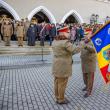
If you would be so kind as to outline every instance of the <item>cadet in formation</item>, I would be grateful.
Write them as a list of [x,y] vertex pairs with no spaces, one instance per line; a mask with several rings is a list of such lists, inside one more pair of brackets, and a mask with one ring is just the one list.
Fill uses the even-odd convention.
[[11,23],[12,22],[10,22],[7,20],[3,22],[1,28],[1,32],[3,36],[3,38],[5,42],[5,46],[10,46],[10,43],[11,37],[13,33],[13,27]]
[[18,46],[23,46],[23,39],[25,34],[25,30],[24,26],[22,22],[19,22],[16,28],[16,33],[18,41]]

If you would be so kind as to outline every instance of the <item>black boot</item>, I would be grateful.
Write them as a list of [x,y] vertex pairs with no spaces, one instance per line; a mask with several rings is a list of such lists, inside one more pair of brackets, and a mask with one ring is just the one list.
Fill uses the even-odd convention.
[[87,91],[87,87],[85,87],[81,90],[83,91]]

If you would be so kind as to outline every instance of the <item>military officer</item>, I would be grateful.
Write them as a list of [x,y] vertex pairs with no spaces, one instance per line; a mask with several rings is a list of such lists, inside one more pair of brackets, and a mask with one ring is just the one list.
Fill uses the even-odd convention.
[[18,41],[18,46],[23,46],[23,40],[25,33],[25,29],[23,23],[24,22],[19,22],[16,28],[16,33]]
[[6,46],[10,46],[10,43],[11,37],[13,33],[13,27],[11,23],[12,22],[10,22],[7,20],[3,22],[1,28],[1,32],[4,38],[5,44]]
[[65,90],[67,85],[68,79],[72,74],[72,55],[77,53],[80,52],[80,48],[78,47],[74,47],[70,41],[68,39],[70,35],[70,32],[68,27],[64,27],[58,30],[59,34],[60,35],[56,36],[52,44],[54,58],[53,59],[53,66],[52,71],[54,78],[54,88],[56,103],[61,104],[67,104],[69,102],[65,97]]
[[81,64],[82,66],[83,78],[85,86],[83,89],[83,91],[87,91],[85,95],[84,96],[85,98],[89,96],[89,94],[90,96],[92,91],[94,79],[94,73],[96,69],[96,55],[95,48],[94,48],[92,43],[90,39],[90,38],[85,37],[85,39],[84,37],[82,42],[81,46],[82,44],[81,55]]

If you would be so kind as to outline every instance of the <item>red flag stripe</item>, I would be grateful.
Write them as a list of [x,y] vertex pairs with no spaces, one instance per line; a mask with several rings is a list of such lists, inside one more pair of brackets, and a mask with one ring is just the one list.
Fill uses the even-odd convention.
[[100,68],[100,70],[106,83],[108,83],[108,79],[106,77],[107,72],[108,68],[108,65],[104,66],[106,67]]

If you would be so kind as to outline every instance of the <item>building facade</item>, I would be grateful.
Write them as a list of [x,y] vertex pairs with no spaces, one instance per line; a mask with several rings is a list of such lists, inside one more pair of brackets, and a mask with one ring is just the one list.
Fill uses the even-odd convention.
[[92,14],[96,14],[99,15],[99,23],[103,23],[106,17],[106,16],[110,16],[110,11],[109,13],[110,8],[110,4],[109,1],[104,2],[104,0],[0,0],[0,7],[4,8],[6,10],[12,15],[15,20],[21,20],[23,18],[28,18],[30,21],[34,16],[36,17],[46,19],[48,22],[53,23],[60,23],[69,22],[68,20],[69,16],[71,18],[70,20],[74,19],[73,20],[72,22],[85,23],[89,23],[90,21],[90,17]]

